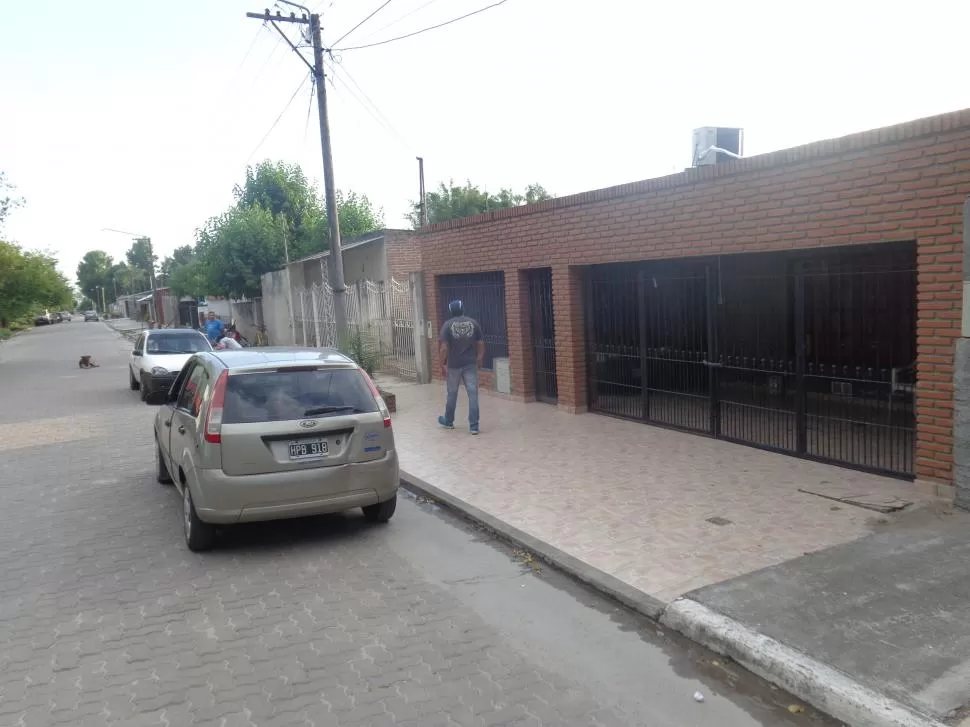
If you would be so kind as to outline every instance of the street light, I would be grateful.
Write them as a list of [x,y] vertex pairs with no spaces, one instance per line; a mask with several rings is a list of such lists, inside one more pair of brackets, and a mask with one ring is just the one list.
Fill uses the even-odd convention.
[[157,322],[160,318],[156,309],[156,292],[155,259],[151,239],[149,236],[113,228],[102,228],[102,231],[117,233],[131,237],[136,240],[144,239],[147,243],[149,256],[150,270],[149,268],[150,280],[151,306],[153,317]]

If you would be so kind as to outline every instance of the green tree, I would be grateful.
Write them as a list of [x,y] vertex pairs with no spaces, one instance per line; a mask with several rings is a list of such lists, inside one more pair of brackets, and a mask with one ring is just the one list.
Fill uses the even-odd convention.
[[24,201],[22,198],[13,196],[10,193],[16,188],[7,179],[5,172],[0,171],[0,202],[0,227],[1,229],[10,213],[15,209],[23,205]]
[[220,217],[211,219],[206,227],[199,231],[197,248],[201,267],[200,273],[204,278],[209,294],[216,293],[236,298],[257,296],[261,294],[260,276],[266,272],[281,268],[285,264],[283,227],[269,210],[257,205],[252,207],[235,207]]
[[[383,210],[376,208],[367,196],[352,191],[345,194],[341,190],[336,191],[337,211],[341,240],[358,236],[383,228],[384,224]],[[328,216],[325,211],[317,219],[308,245],[298,249],[295,256],[291,250],[291,257],[310,255],[329,249],[330,241]]]
[[8,323],[32,314],[38,309],[60,310],[70,306],[72,299],[72,294],[67,281],[56,269],[57,260],[46,253],[27,251],[14,244],[0,241],[0,328],[6,328]]
[[78,286],[81,292],[90,299],[100,302],[101,296],[98,287],[104,287],[106,299],[110,289],[113,293],[113,283],[115,279],[116,271],[112,258],[105,252],[98,250],[93,250],[86,253],[77,267],[76,274]]
[[[468,181],[462,186],[457,186],[452,179],[448,184],[440,183],[436,191],[427,193],[428,217],[429,224],[481,214],[490,210],[506,208],[544,201],[553,198],[541,184],[531,184],[527,186],[524,194],[517,193],[510,189],[502,188],[498,193],[490,194]],[[420,202],[411,201],[412,210],[408,217],[414,230],[421,226],[421,209]]]
[[159,278],[163,280],[166,285],[170,284],[170,278],[176,269],[181,266],[191,263],[195,258],[195,248],[191,245],[185,245],[179,247],[174,250],[171,256],[166,256],[161,262],[159,266]]
[[150,241],[146,238],[139,238],[134,240],[131,246],[126,253],[126,259],[129,267],[137,273],[137,278],[138,284],[145,289],[150,287],[151,276],[155,269],[157,259],[151,254]]
[[201,260],[194,258],[189,261],[175,267],[166,279],[166,283],[177,297],[187,296],[198,297],[206,295],[208,284],[204,267]]

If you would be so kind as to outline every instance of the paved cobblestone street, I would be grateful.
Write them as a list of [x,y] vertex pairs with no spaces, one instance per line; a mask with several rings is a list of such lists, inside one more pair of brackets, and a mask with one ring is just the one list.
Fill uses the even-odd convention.
[[[213,552],[194,555],[183,546],[178,495],[153,479],[151,422],[155,411],[127,389],[127,342],[104,324],[74,321],[28,332],[0,345],[0,726],[38,727],[49,725],[266,725],[645,725],[670,726],[830,725],[814,712],[790,713],[791,697],[665,633],[555,573],[544,570],[430,504],[403,497],[394,520],[386,526],[366,526],[359,513],[229,529]],[[93,354],[101,368],[78,370],[79,355]]]

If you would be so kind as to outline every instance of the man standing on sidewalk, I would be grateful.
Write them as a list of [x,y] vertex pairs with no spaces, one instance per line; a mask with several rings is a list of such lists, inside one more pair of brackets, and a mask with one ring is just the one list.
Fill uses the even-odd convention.
[[469,401],[469,429],[471,434],[477,435],[479,430],[478,368],[483,364],[485,349],[482,330],[478,322],[464,314],[463,303],[459,300],[453,300],[448,307],[450,317],[442,327],[439,338],[439,356],[447,384],[447,396],[445,414],[437,419],[443,428],[453,429],[459,386],[463,381]]

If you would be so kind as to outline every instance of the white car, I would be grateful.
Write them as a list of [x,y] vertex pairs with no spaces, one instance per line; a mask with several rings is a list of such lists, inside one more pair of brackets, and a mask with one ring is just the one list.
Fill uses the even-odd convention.
[[144,332],[139,336],[131,353],[129,363],[129,385],[131,390],[140,391],[142,401],[146,401],[151,394],[157,391],[167,391],[184,365],[194,353],[213,350],[211,344],[202,333],[191,329],[153,329]]

